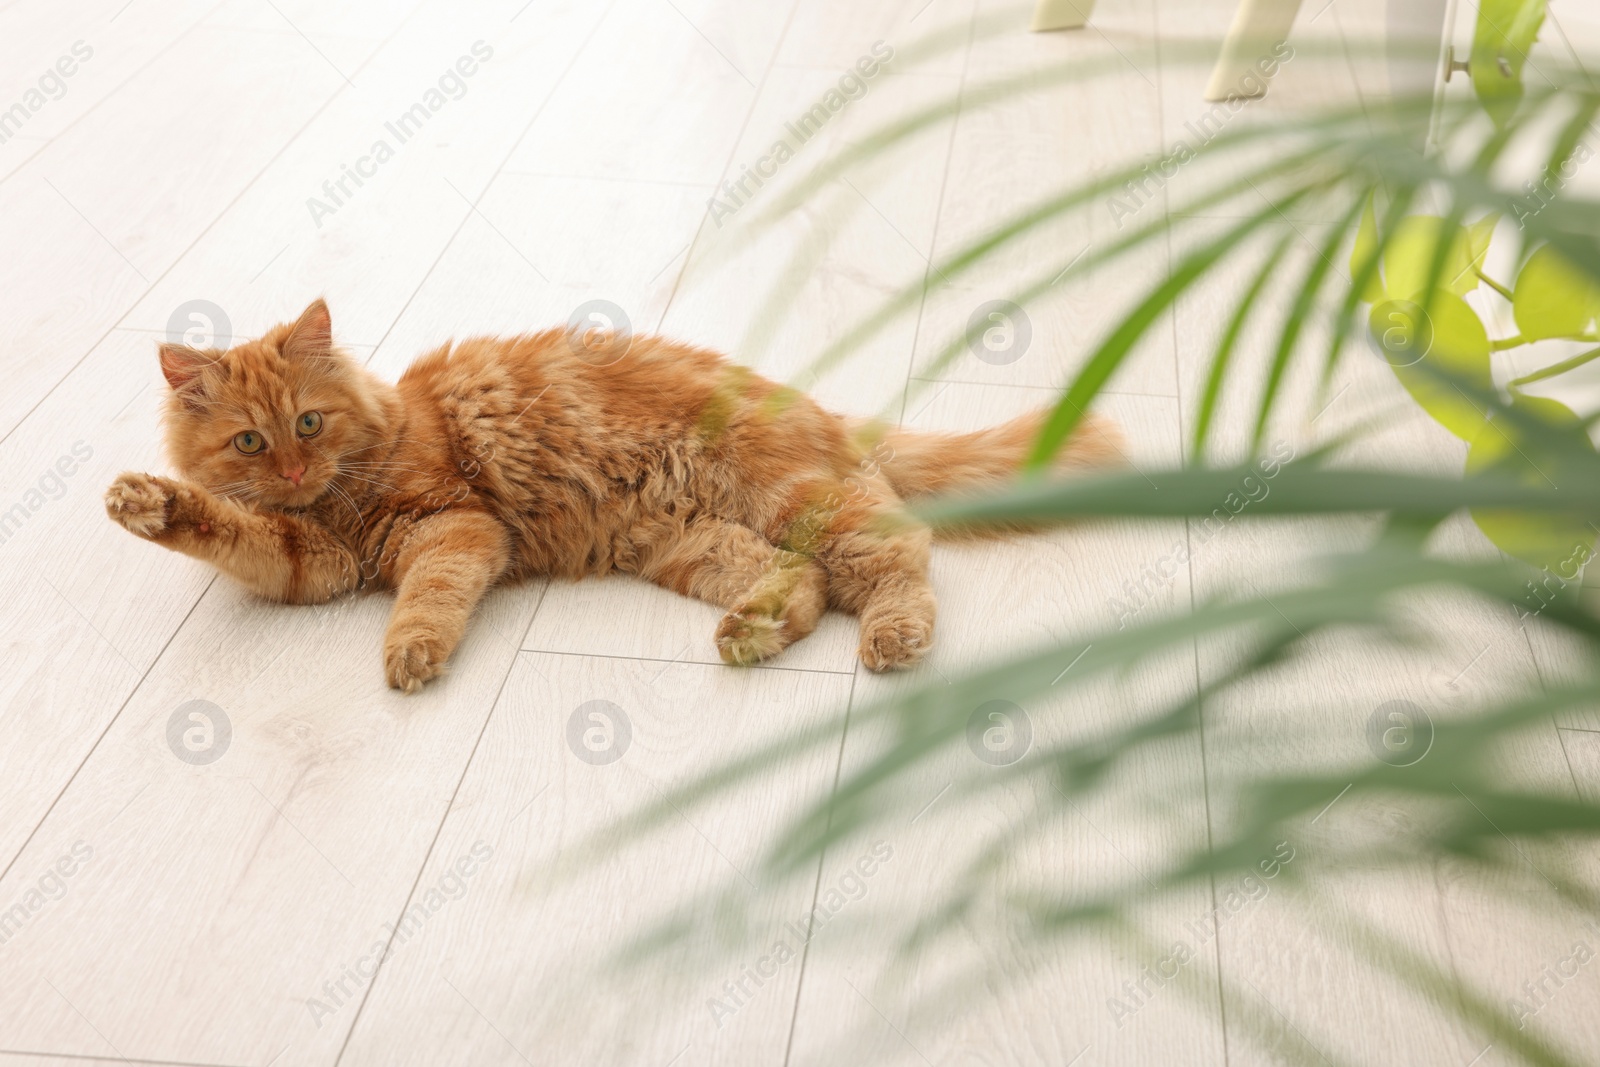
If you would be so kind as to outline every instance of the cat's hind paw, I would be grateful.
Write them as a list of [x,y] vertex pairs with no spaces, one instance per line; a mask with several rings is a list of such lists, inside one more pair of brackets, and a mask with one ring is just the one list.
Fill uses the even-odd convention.
[[167,529],[169,507],[176,496],[175,488],[169,480],[155,476],[134,472],[126,472],[119,476],[108,489],[105,495],[105,505],[109,517],[134,534],[147,539],[155,537]]
[[409,695],[419,692],[426,682],[444,673],[449,650],[439,638],[428,635],[391,635],[386,641],[384,653],[385,674],[388,685]]
[[909,667],[920,661],[932,647],[933,623],[931,616],[905,613],[888,615],[863,620],[859,656],[863,664],[876,673]]
[[789,642],[784,621],[769,615],[751,612],[731,612],[723,617],[716,631],[716,643],[721,659],[729,665],[746,666],[770,658],[782,650]]

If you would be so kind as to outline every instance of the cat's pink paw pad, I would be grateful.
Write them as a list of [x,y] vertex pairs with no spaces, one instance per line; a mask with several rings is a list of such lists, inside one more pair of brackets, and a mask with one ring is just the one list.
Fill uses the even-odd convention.
[[425,683],[444,673],[447,654],[436,639],[425,637],[390,639],[386,645],[384,655],[385,674],[388,686],[413,695],[420,691]]
[[932,621],[918,618],[882,619],[863,626],[859,655],[863,664],[875,672],[879,672],[909,667],[920,661],[932,646]]
[[145,538],[155,537],[166,529],[168,508],[175,495],[164,480],[151,475],[129,472],[119,476],[108,489],[105,495],[106,510],[110,517],[132,533]]
[[726,664],[738,666],[749,665],[774,656],[787,645],[784,621],[763,614],[734,612],[724,616],[716,630],[716,643],[720,656]]

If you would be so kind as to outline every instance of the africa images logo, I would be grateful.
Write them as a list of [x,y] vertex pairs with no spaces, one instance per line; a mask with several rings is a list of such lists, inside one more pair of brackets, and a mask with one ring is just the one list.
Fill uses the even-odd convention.
[[186,702],[174,710],[168,720],[166,731],[167,746],[177,758],[192,765],[205,766],[223,757],[231,742],[231,722],[223,709],[209,701],[196,699]]

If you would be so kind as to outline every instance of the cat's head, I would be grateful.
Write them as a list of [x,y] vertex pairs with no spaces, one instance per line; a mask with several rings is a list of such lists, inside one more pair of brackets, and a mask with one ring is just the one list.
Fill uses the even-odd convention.
[[241,501],[279,507],[304,507],[320,498],[340,471],[340,463],[376,462],[380,457],[374,446],[382,441],[381,416],[372,384],[358,366],[332,343],[330,311],[321,299],[312,303],[294,323],[276,326],[260,338],[225,350],[202,350],[175,344],[160,345],[160,366],[170,387],[165,422],[167,449],[181,474],[215,492]]

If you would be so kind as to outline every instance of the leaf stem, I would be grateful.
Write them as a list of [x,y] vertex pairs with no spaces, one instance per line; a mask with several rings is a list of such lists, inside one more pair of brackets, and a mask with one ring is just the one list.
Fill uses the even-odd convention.
[[1502,284],[1490,277],[1481,270],[1474,268],[1474,272],[1480,280],[1488,285],[1508,301],[1512,301],[1514,299],[1512,291]]
[[1520,346],[1528,343],[1519,333],[1506,338],[1498,339],[1491,339],[1490,344],[1491,351],[1501,351]]
[[1596,348],[1512,381],[1507,384],[1514,387],[1532,383],[1566,373],[1600,357],[1600,348]]

